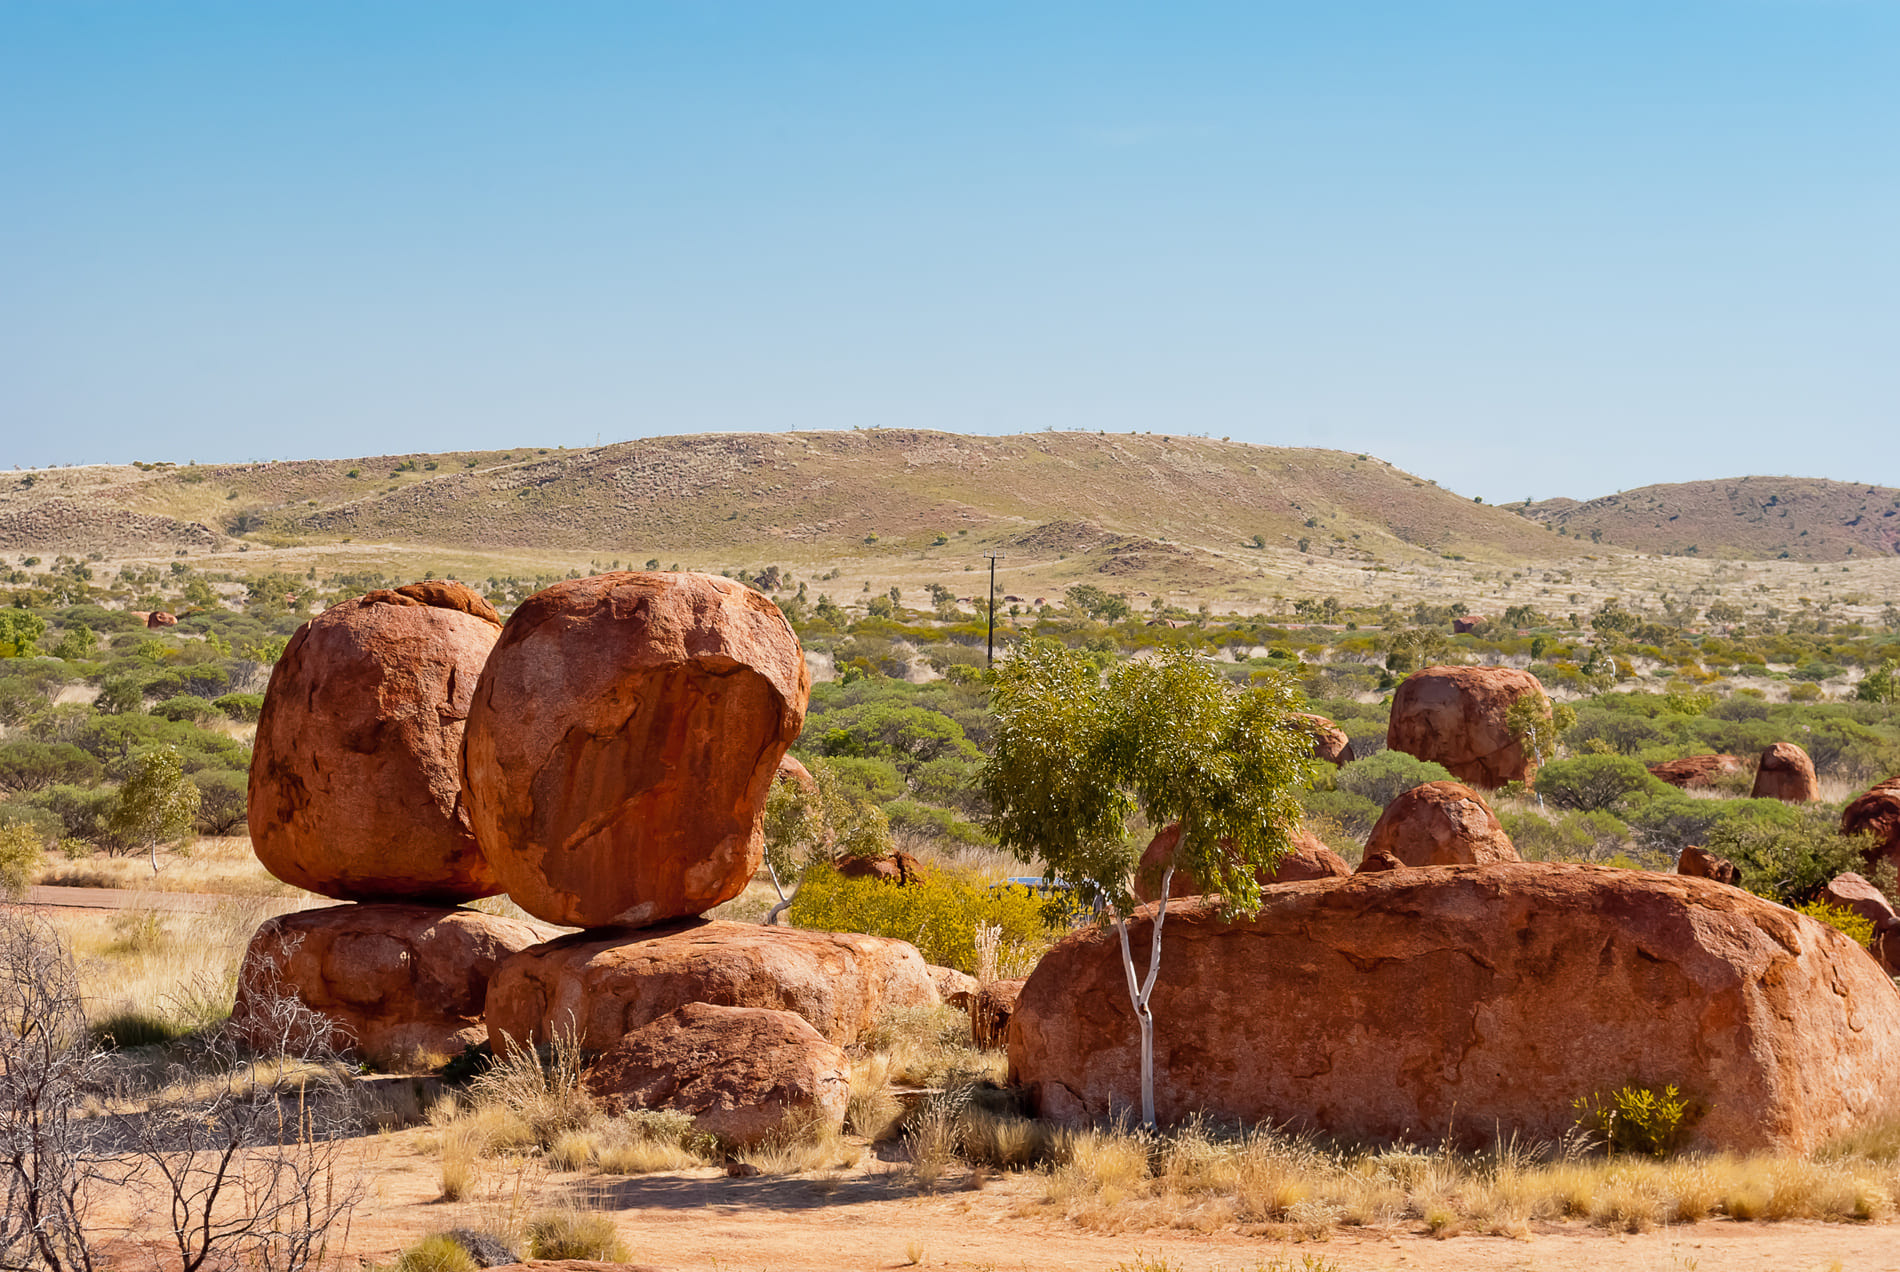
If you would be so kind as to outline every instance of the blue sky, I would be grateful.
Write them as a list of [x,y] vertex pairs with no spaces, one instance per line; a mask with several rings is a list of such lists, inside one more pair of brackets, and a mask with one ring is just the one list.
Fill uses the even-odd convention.
[[281,458],[595,441],[676,432],[899,425],[997,433],[1060,428],[1167,431],[1373,452],[1461,492],[1502,501],[1758,471],[1900,482],[1900,0],[1562,0],[1281,3],[484,4],[0,3],[0,466],[96,461]]

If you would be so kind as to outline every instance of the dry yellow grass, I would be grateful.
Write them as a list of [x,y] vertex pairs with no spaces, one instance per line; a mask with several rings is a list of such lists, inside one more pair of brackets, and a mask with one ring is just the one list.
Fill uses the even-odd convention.
[[182,848],[159,851],[159,870],[155,875],[147,855],[114,857],[98,851],[76,860],[50,853],[36,884],[114,888],[141,891],[200,893],[240,896],[305,897],[310,895],[272,876],[253,855],[248,836],[195,838]]

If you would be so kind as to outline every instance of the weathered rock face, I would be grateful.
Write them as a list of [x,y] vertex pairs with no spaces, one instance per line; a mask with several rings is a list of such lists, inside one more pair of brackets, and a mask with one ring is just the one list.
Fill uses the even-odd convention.
[[1307,723],[1314,738],[1314,756],[1340,767],[1353,761],[1355,756],[1348,736],[1329,718],[1311,713],[1299,713],[1297,717]]
[[1875,837],[1873,860],[1884,858],[1900,863],[1900,776],[1878,784],[1848,804],[1842,814],[1840,826],[1842,835],[1869,834]]
[[1009,1024],[1027,979],[1019,979],[993,981],[979,989],[970,1008],[973,1045],[980,1049],[1000,1048],[1006,1045]]
[[178,620],[175,614],[163,611],[153,611],[146,616],[146,624],[149,629],[155,629],[175,626]]
[[1867,920],[1878,928],[1881,924],[1895,917],[1895,911],[1884,895],[1870,882],[1858,873],[1847,872],[1833,878],[1822,890],[1820,899],[1835,907],[1849,911]]
[[888,938],[690,919],[650,929],[605,929],[574,934],[522,951],[499,968],[490,985],[485,1013],[492,1043],[502,1050],[505,1038],[546,1042],[559,1030],[576,1029],[582,1048],[602,1052],[624,1035],[690,1002],[793,1011],[838,1045],[850,1045],[886,1008],[932,1006],[940,1001],[926,965],[914,945]]
[[1819,798],[1818,786],[1812,761],[1804,749],[1795,744],[1783,742],[1772,745],[1762,753],[1751,795],[1755,798],[1775,798],[1790,802],[1810,802]]
[[1409,867],[1465,865],[1521,860],[1510,839],[1488,806],[1474,791],[1457,782],[1440,781],[1421,785],[1399,795],[1389,804],[1369,835],[1365,855],[1388,854]]
[[801,729],[811,680],[797,638],[777,608],[761,594],[730,580],[697,574],[612,573],[555,585],[531,597],[512,615],[484,670],[470,709],[462,762],[471,824],[493,869],[517,904],[541,919],[574,926],[643,925],[703,912],[741,893],[762,861],[761,814],[783,754]]
[[1442,765],[1462,782],[1494,789],[1512,781],[1531,781],[1536,769],[1512,733],[1506,716],[1511,706],[1523,697],[1547,701],[1540,683],[1531,673],[1511,668],[1435,666],[1410,674],[1395,693],[1388,724],[1387,747]]
[[381,591],[332,607],[297,630],[272,672],[256,734],[249,783],[249,824],[254,851],[269,871],[296,886],[336,899],[453,902],[496,894],[502,886],[478,848],[461,801],[460,748],[473,691],[500,630],[484,600],[460,584],[410,585],[446,602],[430,605],[401,590]]
[[1376,873],[1411,868],[1389,852],[1381,850],[1365,852],[1355,874]]
[[[1738,890],[1677,876],[1537,862],[1431,870],[1399,870],[1273,888],[1254,920],[1229,925],[1206,899],[1170,908],[1154,1000],[1158,1114],[1173,1122],[1200,1110],[1217,1119],[1283,1122],[1353,1139],[1487,1142],[1498,1134],[1554,1140],[1570,1127],[1577,1093],[1673,1083],[1707,1109],[1689,1137],[1699,1148],[1806,1151],[1884,1108],[1890,1075],[1900,1060],[1900,995],[1874,962],[1837,931]],[[1045,956],[1023,989],[1009,1032],[1010,1080],[1027,1085],[1042,1116],[1072,1123],[1104,1117],[1138,1104],[1139,1039],[1113,932],[1076,932]],[[1147,910],[1129,935],[1136,950],[1148,948]]]
[[1744,763],[1740,757],[1732,755],[1694,755],[1671,760],[1648,766],[1650,773],[1665,782],[1682,789],[1696,789],[1708,787],[1715,778],[1743,772]]
[[1684,876],[1708,879],[1732,886],[1739,886],[1739,870],[1733,862],[1696,845],[1686,845],[1679,856],[1677,873]]
[[[1350,875],[1351,869],[1347,863],[1310,832],[1301,829],[1294,835],[1292,852],[1281,860],[1271,872],[1256,871],[1260,886],[1318,878]],[[1137,899],[1145,903],[1158,899],[1162,874],[1179,845],[1181,827],[1176,823],[1166,827],[1154,837],[1138,863],[1132,889]],[[1178,873],[1170,878],[1168,893],[1171,899],[1200,894],[1200,888],[1186,874]]]
[[272,999],[291,995],[332,1022],[331,1045],[354,1050],[382,1063],[400,1064],[433,1056],[435,1065],[488,1038],[482,1014],[491,975],[502,960],[543,940],[547,934],[525,923],[456,908],[391,903],[337,906],[288,914],[265,922],[253,936],[241,966],[232,1021],[256,1046],[266,1044],[283,1023],[271,1010]]
[[785,1011],[688,1003],[624,1036],[587,1069],[582,1082],[594,1100],[616,1115],[630,1109],[671,1110],[691,1115],[696,1129],[729,1145],[755,1145],[795,1121],[841,1126],[850,1090],[845,1054],[798,1015]]
[[946,1005],[967,1012],[980,987],[976,978],[958,970],[936,965],[927,965],[926,969],[942,1002]]

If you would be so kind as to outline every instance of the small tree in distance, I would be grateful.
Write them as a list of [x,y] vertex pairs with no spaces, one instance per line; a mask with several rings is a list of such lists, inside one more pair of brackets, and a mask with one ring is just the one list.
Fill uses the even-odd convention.
[[[1087,655],[1050,640],[1025,645],[994,673],[992,751],[979,779],[993,811],[988,823],[1002,845],[1026,862],[1042,861],[1059,877],[1077,886],[1117,932],[1131,1001],[1141,1030],[1141,1099],[1143,1124],[1155,1125],[1152,992],[1159,975],[1169,885],[1175,870],[1184,870],[1205,894],[1220,893],[1225,916],[1244,919],[1258,911],[1261,898],[1256,870],[1269,870],[1288,852],[1302,812],[1293,791],[1311,781],[1311,737],[1291,718],[1297,704],[1290,680],[1277,672],[1239,690],[1181,650],[1099,671]],[[1138,811],[1152,827],[1181,824],[1180,844],[1160,880],[1144,976],[1139,976],[1127,924],[1137,905],[1129,887],[1136,854],[1128,823]]]
[[127,843],[145,845],[149,851],[155,876],[160,871],[155,849],[159,843],[180,839],[191,832],[202,800],[198,788],[184,775],[179,757],[173,747],[161,747],[140,755],[120,791],[118,804],[111,818],[112,830]]

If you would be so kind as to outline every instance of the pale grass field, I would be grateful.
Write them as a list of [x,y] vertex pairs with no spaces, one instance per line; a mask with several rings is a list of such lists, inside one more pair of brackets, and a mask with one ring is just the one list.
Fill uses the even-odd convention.
[[155,874],[147,854],[112,856],[100,851],[72,860],[56,852],[50,853],[35,884],[111,888],[139,891],[199,893],[219,895],[294,898],[311,895],[270,875],[253,853],[248,835],[221,837],[197,837],[181,848],[161,849],[158,854],[159,869]]

